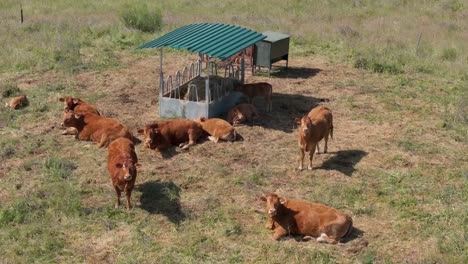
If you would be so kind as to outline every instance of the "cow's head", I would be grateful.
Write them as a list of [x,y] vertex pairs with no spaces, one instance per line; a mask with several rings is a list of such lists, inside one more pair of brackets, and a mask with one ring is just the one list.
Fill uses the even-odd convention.
[[206,121],[206,118],[204,117],[200,117],[193,120],[196,121],[194,122],[201,123]]
[[277,194],[273,193],[270,194],[264,197],[264,195],[260,197],[261,200],[266,202],[268,216],[272,217],[276,216],[281,209],[287,204],[287,202],[284,198],[280,198]]
[[148,148],[153,149],[157,148],[161,143],[162,142],[162,138],[160,129],[158,127],[154,127],[154,125],[148,125],[143,129],[139,129],[137,132],[144,135],[144,147]]
[[64,116],[62,124],[62,126],[67,127],[78,127],[78,124],[83,121],[84,116],[81,114],[75,114],[73,111],[69,110],[65,110],[64,112]]
[[122,171],[123,173],[118,175],[121,175],[119,179],[119,181],[130,181],[135,177],[136,173],[136,168],[140,166],[140,164],[139,163],[135,163],[130,159],[125,159],[121,161],[115,164],[115,165],[117,169]]
[[59,101],[64,103],[64,110],[74,110],[75,107],[79,104],[81,100],[77,98],[69,97],[65,97],[63,98],[59,98]]
[[298,126],[299,124],[299,131],[304,133],[308,133],[312,125],[312,121],[307,115],[301,118],[295,118],[295,122]]
[[232,119],[233,125],[237,125],[245,122],[246,120],[246,118],[242,112],[237,109],[234,112],[233,121]]

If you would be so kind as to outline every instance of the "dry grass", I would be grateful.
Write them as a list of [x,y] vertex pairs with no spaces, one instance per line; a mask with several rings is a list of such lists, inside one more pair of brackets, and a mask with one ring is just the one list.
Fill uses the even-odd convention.
[[[253,125],[237,128],[246,141],[217,144],[207,141],[194,146],[189,152],[169,151],[165,158],[138,145],[137,152],[142,165],[132,199],[136,207],[129,213],[113,207],[114,194],[105,166],[107,152],[88,142],[79,142],[70,137],[60,135],[61,105],[57,99],[65,95],[77,96],[95,105],[104,115],[118,119],[135,131],[144,124],[158,119],[157,76],[159,59],[155,51],[133,52],[132,48],[152,37],[123,27],[117,15],[124,1],[79,2],[75,1],[24,2],[28,24],[20,27],[15,21],[15,2],[0,2],[0,14],[6,26],[0,29],[0,39],[7,47],[1,51],[0,84],[2,91],[16,87],[29,96],[30,107],[16,111],[0,108],[0,263],[58,262],[121,263],[299,263],[393,263],[462,263],[467,261],[466,228],[468,128],[466,114],[467,88],[466,63],[466,9],[457,9],[457,1],[319,1],[312,3],[296,1],[288,6],[272,3],[268,12],[259,12],[247,1],[205,1],[195,6],[185,1],[158,1],[164,16],[165,30],[187,23],[213,21],[238,24],[254,29],[283,31],[292,34],[290,70],[274,71],[272,76],[247,76],[248,82],[265,81],[273,84],[273,112],[266,113],[263,99],[255,101],[263,117]],[[336,246],[297,241],[293,237],[276,243],[264,227],[263,205],[255,196],[275,189],[286,196],[324,203],[350,213],[357,229],[353,240]],[[327,154],[315,155],[313,172],[296,170],[298,152],[293,118],[306,113],[321,98],[331,99],[327,104],[333,111],[336,130]],[[196,56],[168,51],[164,60],[165,73],[172,75]],[[413,51],[420,31],[423,41],[418,56]],[[353,68],[357,59],[366,59],[366,70]],[[232,10],[228,12],[210,12],[214,10]]]

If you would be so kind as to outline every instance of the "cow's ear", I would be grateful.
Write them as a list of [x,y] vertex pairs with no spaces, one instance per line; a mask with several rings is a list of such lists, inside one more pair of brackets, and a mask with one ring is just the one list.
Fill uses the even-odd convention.
[[200,121],[202,122],[206,121],[206,118],[204,117],[200,117]]
[[295,118],[294,121],[296,124],[300,124],[301,122],[301,118]]
[[119,163],[118,164],[117,162],[116,167],[120,169],[121,168],[123,167],[123,164]]
[[143,134],[144,133],[144,129],[138,129],[137,132],[139,134]]
[[78,104],[78,99],[74,98],[76,99],[73,99],[73,103],[76,104]]
[[286,205],[287,204],[287,200],[284,198],[279,198],[279,200],[282,205]]
[[59,98],[60,103],[61,102],[64,102],[65,99],[63,98]]

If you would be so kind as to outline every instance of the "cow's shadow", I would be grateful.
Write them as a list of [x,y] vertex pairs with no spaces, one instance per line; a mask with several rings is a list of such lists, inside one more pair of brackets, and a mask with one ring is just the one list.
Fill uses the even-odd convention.
[[278,69],[270,72],[270,76],[278,78],[282,78],[297,79],[301,78],[304,79],[316,76],[317,74],[321,72],[321,70],[316,68],[296,67],[276,67],[272,69]]
[[356,170],[354,167],[360,160],[368,154],[367,152],[360,150],[342,150],[335,152],[328,152],[331,154],[335,154],[330,158],[324,162],[323,162],[321,166],[316,169],[335,170],[339,171],[348,176],[351,176]]
[[295,118],[305,116],[313,108],[317,106],[322,102],[330,101],[329,99],[303,95],[287,94],[273,93],[272,103],[273,103],[271,112],[266,112],[266,107],[265,100],[260,97],[254,98],[254,104],[259,113],[259,117],[255,118],[252,124],[245,124],[252,126],[259,126],[270,129],[279,130],[288,133],[293,132],[296,127],[294,120]]
[[180,187],[175,184],[171,181],[167,182],[153,181],[149,181],[151,182],[146,182],[137,186],[137,190],[142,193],[140,198],[141,208],[152,214],[162,214],[166,216],[171,222],[178,224],[186,218],[185,214],[182,209],[180,203]]

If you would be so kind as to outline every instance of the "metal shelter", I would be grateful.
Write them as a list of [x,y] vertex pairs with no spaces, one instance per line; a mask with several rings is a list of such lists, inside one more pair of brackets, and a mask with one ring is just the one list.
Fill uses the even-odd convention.
[[[213,80],[210,85],[210,74],[214,73],[212,67],[208,67],[208,74],[204,80],[201,76],[201,69],[202,53],[210,57],[225,60],[242,51],[240,82],[244,82],[245,71],[244,66],[244,49],[267,37],[262,34],[242,27],[218,23],[201,23],[185,25],[172,31],[137,48],[137,49],[152,48],[160,48],[160,91],[159,95],[160,117],[164,118],[177,117],[184,117],[192,119],[203,115],[208,118],[218,116],[234,105],[239,97],[232,90],[233,82],[236,75],[233,68],[226,68],[224,80]],[[185,49],[189,51],[199,53],[198,65],[191,64],[189,68],[185,67],[182,71],[176,73],[174,81],[171,75],[164,82],[163,67],[163,46],[178,49]],[[205,82],[203,92],[204,100],[199,100],[202,94],[197,87],[201,82]]]

